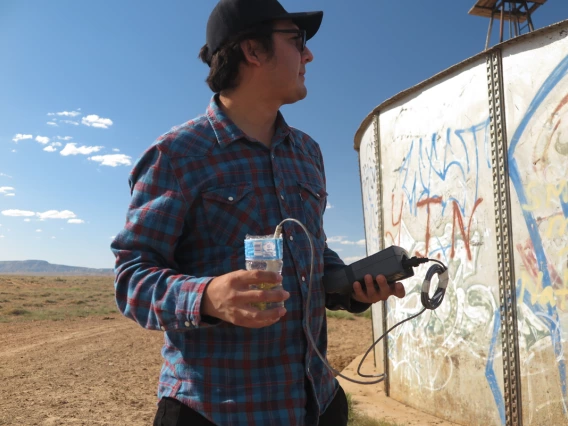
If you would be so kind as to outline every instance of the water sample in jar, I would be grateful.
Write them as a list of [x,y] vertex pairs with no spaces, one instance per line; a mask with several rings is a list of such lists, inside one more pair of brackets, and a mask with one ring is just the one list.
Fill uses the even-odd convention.
[[[246,270],[260,270],[274,272],[281,274],[283,263],[283,241],[281,237],[277,238],[273,236],[251,236],[247,235],[245,239],[245,258]],[[248,287],[251,289],[271,290],[283,288],[281,281],[280,283],[269,283],[253,284]],[[251,305],[261,310],[271,309],[284,306],[284,302],[261,302],[259,303],[252,303]]]

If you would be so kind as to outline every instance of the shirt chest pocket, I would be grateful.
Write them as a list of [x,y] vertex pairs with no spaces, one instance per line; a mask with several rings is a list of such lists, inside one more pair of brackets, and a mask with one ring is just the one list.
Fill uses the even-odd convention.
[[257,234],[260,229],[261,218],[259,212],[258,200],[251,184],[236,184],[214,188],[210,188],[202,192],[204,211],[208,228],[207,232],[215,243],[222,246],[243,247],[246,234]]
[[303,182],[298,182],[299,190],[304,218],[303,222],[314,237],[319,238],[322,236],[323,220],[323,215],[327,201],[327,193],[323,187],[313,183]]

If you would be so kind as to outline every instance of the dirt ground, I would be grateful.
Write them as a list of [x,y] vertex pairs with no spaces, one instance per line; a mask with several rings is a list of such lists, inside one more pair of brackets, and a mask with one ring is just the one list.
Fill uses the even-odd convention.
[[[398,402],[391,398],[387,397],[384,391],[384,387],[382,383],[371,385],[363,385],[355,384],[346,380],[339,376],[338,379],[345,391],[351,394],[355,404],[356,409],[372,418],[379,419],[401,426],[460,426],[455,423],[449,422],[422,412]],[[346,368],[341,371],[342,376],[362,381],[372,381],[373,379],[359,377],[356,372],[364,352],[355,358]],[[376,374],[379,372],[374,369],[374,361],[371,353],[365,360],[361,371],[365,374]]]
[[[162,333],[147,331],[117,313],[103,317],[99,316],[61,321],[35,321],[8,323],[0,323],[0,425],[133,425],[151,425],[155,410],[157,381],[161,363],[160,351],[163,339]],[[372,335],[370,318],[357,317],[353,320],[329,318],[329,359],[334,368],[341,370],[368,347]]]

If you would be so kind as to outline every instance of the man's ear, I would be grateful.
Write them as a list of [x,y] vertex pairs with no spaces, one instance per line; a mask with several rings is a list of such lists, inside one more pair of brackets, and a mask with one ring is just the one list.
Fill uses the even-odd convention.
[[261,66],[261,50],[259,45],[255,41],[249,40],[245,40],[241,42],[241,48],[243,52],[245,58],[247,62],[252,65]]

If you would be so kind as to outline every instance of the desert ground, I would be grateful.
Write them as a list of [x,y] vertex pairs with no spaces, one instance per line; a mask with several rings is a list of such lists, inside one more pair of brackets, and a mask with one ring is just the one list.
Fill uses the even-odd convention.
[[[157,382],[161,363],[160,351],[163,340],[163,333],[146,330],[119,314],[114,305],[112,277],[64,277],[0,276],[0,398],[0,425],[151,425],[155,411]],[[372,327],[369,315],[348,315],[343,318],[328,317],[330,343],[328,358],[333,367],[351,375],[357,361],[372,341]],[[353,395],[354,403],[377,418],[386,418],[401,425],[450,425],[435,418],[430,419],[421,413],[413,412],[383,395],[381,385],[363,387],[343,381],[345,389]],[[364,371],[372,371],[373,363],[371,355]],[[376,409],[388,403],[388,410]],[[414,423],[412,419],[420,419],[421,423]]]

